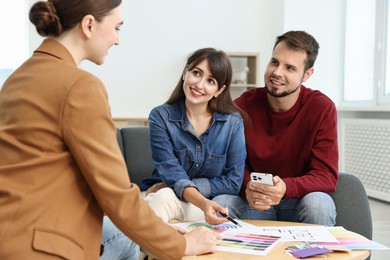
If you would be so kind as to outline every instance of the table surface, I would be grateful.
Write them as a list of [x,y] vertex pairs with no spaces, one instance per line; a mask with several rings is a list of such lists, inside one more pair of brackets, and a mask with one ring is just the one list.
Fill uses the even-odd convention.
[[[281,260],[286,259],[290,260],[299,259],[288,255],[284,252],[286,247],[290,245],[300,244],[303,242],[282,242],[274,248],[265,256],[252,255],[218,251],[214,253],[198,256],[187,256],[181,259],[190,260],[194,259],[201,260],[228,260],[232,259],[237,260],[249,260],[254,259],[265,258],[268,260]],[[363,260],[367,258],[370,254],[370,250],[354,250],[347,252],[333,252],[327,255],[326,260],[335,260],[340,259],[347,260]],[[249,220],[248,220],[244,221],[253,225],[262,226],[291,226],[306,225],[303,223],[288,222],[276,221]],[[322,256],[307,258],[310,259],[324,259]]]

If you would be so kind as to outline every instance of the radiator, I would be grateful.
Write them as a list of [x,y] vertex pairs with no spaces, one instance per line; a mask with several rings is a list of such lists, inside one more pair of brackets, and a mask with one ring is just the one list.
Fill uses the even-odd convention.
[[378,199],[390,202],[390,120],[382,119],[341,119],[339,127],[340,167],[340,171],[350,173],[358,177],[362,182],[369,197]]

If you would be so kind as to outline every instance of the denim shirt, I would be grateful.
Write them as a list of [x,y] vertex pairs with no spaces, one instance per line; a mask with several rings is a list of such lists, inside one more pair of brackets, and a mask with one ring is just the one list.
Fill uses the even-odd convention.
[[179,199],[184,200],[182,196],[185,187],[194,187],[205,197],[210,199],[221,194],[238,194],[243,181],[246,152],[243,121],[240,113],[228,114],[214,113],[210,128],[199,137],[195,133],[194,129],[187,116],[184,101],[180,101],[173,104],[164,104],[153,109],[149,115],[150,137],[153,161],[156,167],[151,177],[144,179],[140,186],[141,190],[146,190],[154,184],[161,182],[172,188]]

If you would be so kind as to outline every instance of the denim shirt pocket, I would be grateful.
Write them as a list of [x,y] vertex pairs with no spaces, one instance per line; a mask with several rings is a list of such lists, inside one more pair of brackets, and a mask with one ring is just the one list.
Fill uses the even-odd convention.
[[192,165],[193,158],[189,148],[185,148],[180,150],[174,149],[174,152],[180,164],[187,173],[188,173]]
[[226,163],[226,158],[227,158],[226,154],[222,155],[217,154],[213,153],[209,153],[207,156],[204,167],[203,166],[204,172],[204,173],[208,175],[210,177],[223,175],[225,169]]

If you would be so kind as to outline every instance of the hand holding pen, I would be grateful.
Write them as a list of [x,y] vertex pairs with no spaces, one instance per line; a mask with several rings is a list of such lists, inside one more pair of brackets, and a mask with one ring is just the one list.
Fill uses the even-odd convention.
[[227,219],[234,224],[240,227],[242,227],[240,224],[228,215],[223,213],[219,212],[219,214]]
[[203,208],[205,214],[205,218],[206,222],[213,225],[217,225],[227,221],[223,219],[225,219],[240,227],[242,226],[239,223],[229,216],[228,209],[223,207],[217,203],[213,201],[209,200],[208,199],[206,204]]

